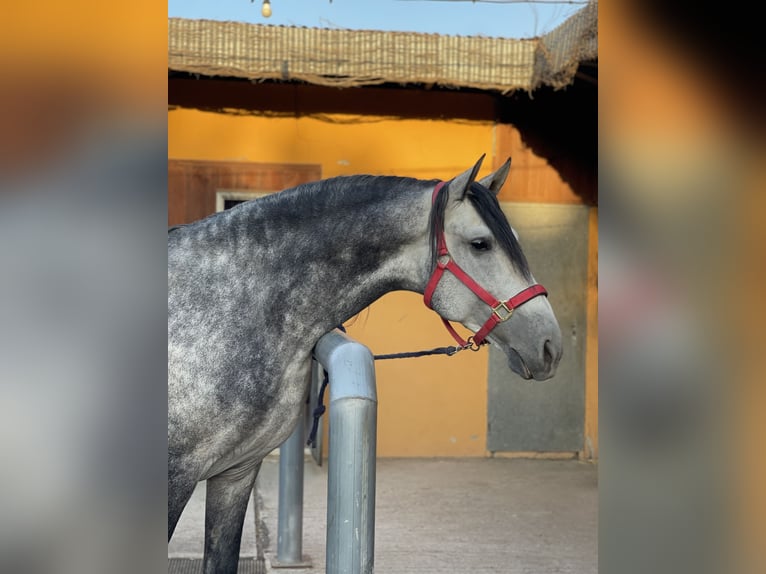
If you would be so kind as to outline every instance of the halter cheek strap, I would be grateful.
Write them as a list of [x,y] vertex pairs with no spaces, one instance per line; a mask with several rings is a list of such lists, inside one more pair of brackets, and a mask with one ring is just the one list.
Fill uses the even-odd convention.
[[[476,349],[486,343],[486,337],[497,325],[510,319],[515,309],[531,299],[540,295],[547,295],[547,291],[542,285],[536,284],[529,286],[505,301],[499,301],[484,289],[454,262],[447,248],[443,229],[437,229],[437,263],[424,291],[424,302],[428,308],[433,309],[431,304],[433,294],[445,271],[449,271],[492,309],[492,314],[478,331],[467,340],[463,339],[446,319],[442,318],[445,327],[459,345]],[[433,203],[445,182],[439,182],[433,192],[432,199]]]

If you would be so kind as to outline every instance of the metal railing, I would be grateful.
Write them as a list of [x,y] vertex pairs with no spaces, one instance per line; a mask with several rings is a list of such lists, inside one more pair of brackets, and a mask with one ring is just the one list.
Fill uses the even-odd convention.
[[304,418],[301,417],[298,426],[280,448],[279,471],[278,528],[277,545],[277,558],[275,567],[307,567],[311,564],[303,560],[302,553],[304,472],[304,455],[305,427]]
[[[373,356],[369,349],[337,330],[324,335],[315,346],[315,359],[327,370],[329,377],[329,436],[326,565],[326,574],[369,574],[373,572],[374,553],[377,407],[377,399]],[[305,428],[302,420],[280,451],[278,551],[275,566],[292,567],[306,566],[302,556],[303,471]]]

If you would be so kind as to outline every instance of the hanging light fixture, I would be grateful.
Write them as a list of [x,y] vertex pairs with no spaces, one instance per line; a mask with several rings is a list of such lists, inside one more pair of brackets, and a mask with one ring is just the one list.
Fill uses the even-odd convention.
[[[263,0],[262,8],[261,9],[261,13],[264,18],[268,18],[272,15],[272,11],[270,3],[270,0]],[[251,0],[251,4],[252,3],[256,0]]]

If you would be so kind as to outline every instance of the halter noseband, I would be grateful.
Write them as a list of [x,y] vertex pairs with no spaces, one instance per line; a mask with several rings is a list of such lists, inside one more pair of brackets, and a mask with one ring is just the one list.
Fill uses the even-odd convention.
[[[442,224],[441,228],[437,229],[437,264],[426,286],[424,293],[424,301],[426,306],[432,310],[431,301],[434,292],[445,271],[448,270],[459,280],[492,309],[492,314],[480,329],[472,336],[465,340],[457,333],[448,320],[442,318],[445,327],[461,348],[470,348],[476,351],[482,345],[487,343],[486,337],[497,325],[508,320],[512,316],[514,309],[533,298],[542,295],[547,295],[546,289],[540,284],[531,285],[505,301],[497,300],[477,283],[455,263],[447,248]],[[437,195],[446,183],[442,181],[435,186],[432,196],[432,204],[436,202]]]

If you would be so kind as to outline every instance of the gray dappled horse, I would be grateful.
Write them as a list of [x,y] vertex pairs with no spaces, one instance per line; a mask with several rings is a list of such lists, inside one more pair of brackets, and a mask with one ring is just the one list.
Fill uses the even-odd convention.
[[426,303],[444,319],[459,322],[478,334],[460,345],[476,347],[487,339],[507,353],[510,368],[524,378],[542,380],[553,376],[561,355],[561,332],[542,288],[535,283],[517,240],[495,197],[508,175],[510,159],[496,173],[474,182],[483,158],[475,166],[446,183],[387,176],[347,176],[311,183],[243,204],[171,231],[168,236],[168,539],[198,481],[207,480],[204,572],[236,573],[243,522],[248,500],[263,458],[290,435],[304,409],[308,389],[312,348],[320,337],[390,291],[407,290],[425,294]]

